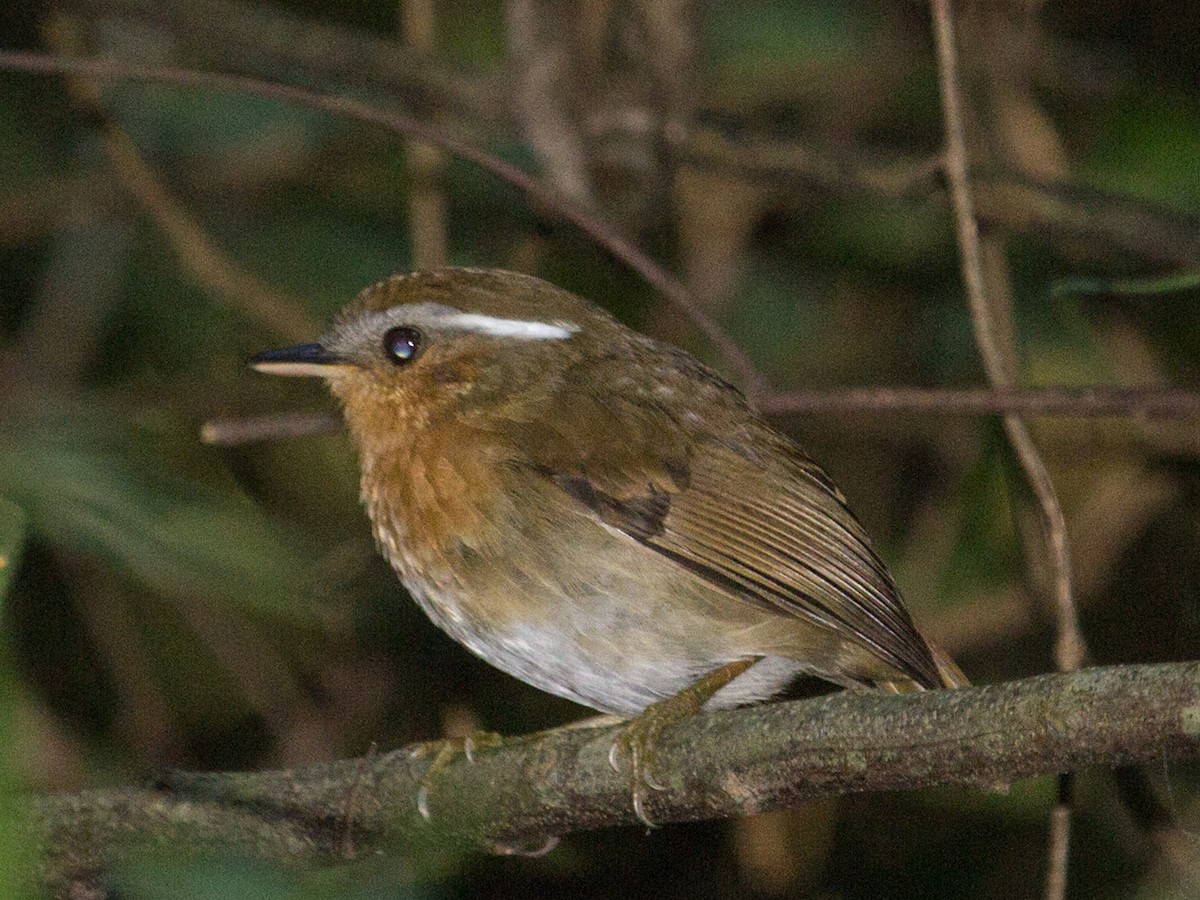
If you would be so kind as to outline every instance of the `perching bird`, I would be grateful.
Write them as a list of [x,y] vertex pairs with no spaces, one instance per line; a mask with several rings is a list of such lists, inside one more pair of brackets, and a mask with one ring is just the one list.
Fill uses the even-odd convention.
[[484,660],[538,688],[632,720],[614,748],[631,752],[635,807],[642,818],[654,737],[664,726],[701,708],[730,707],[769,699],[802,673],[847,686],[886,685],[900,690],[965,685],[957,667],[918,633],[885,566],[830,478],[791,440],[770,427],[735,387],[684,351],[636,333],[590,303],[533,277],[503,271],[445,269],[391,278],[365,290],[317,343],[261,353],[250,361],[260,372],[324,377],[340,402],[361,458],[361,490],[378,545],[414,598],[436,624]]

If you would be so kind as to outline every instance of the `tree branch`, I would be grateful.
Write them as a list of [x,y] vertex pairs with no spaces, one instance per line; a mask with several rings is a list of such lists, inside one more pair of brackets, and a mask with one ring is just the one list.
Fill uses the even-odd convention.
[[327,95],[287,85],[252,78],[168,67],[150,66],[114,60],[65,57],[61,55],[0,50],[0,68],[38,74],[69,74],[101,78],[113,78],[194,88],[228,90],[341,115],[432,144],[476,165],[523,192],[530,201],[568,221],[653,286],[703,334],[741,380],[747,395],[761,394],[766,388],[764,376],[733,338],[694,299],[686,287],[661,265],[597,213],[558,195],[521,168],[410,116],[394,112],[348,97]]
[[1048,386],[1036,388],[962,388],[873,387],[769,393],[756,398],[757,407],[767,415],[874,410],[881,411],[911,411],[931,415],[1011,414],[1055,416],[1097,416],[1173,418],[1200,415],[1200,393],[1170,388],[1148,387]]
[[200,439],[203,443],[216,446],[236,446],[261,441],[282,439],[340,432],[345,427],[341,415],[334,411],[314,412],[302,412],[296,411],[226,419],[216,419],[205,422],[200,429]]
[[[1200,265],[1200,219],[1184,211],[1077,183],[1045,181],[1001,168],[972,169],[970,175],[978,221],[988,227],[1007,232],[1049,235],[1073,245],[1083,242],[1100,250],[1115,249],[1150,262],[1192,269]],[[681,152],[688,163],[702,169],[736,174],[742,178],[773,186],[782,203],[804,195],[802,188],[816,186],[841,195],[869,194],[894,202],[946,201],[945,180],[940,156],[891,158],[859,148],[828,149],[798,141],[750,136],[733,140],[705,127],[696,127]]]
[[471,75],[424,53],[399,51],[394,41],[363,31],[302,19],[272,5],[255,5],[219,0],[190,0],[186,3],[160,3],[153,0],[67,0],[57,5],[77,13],[85,20],[127,19],[141,26],[149,24],[165,29],[187,54],[217,61],[240,72],[274,79],[286,76],[326,90],[337,87],[357,87],[372,90],[424,115],[436,110],[466,122],[494,127],[512,124],[504,97],[507,86],[503,78]]
[[[440,116],[452,133],[512,137],[518,119],[510,104],[510,74],[502,69],[485,75],[466,75],[440,61],[417,54],[397,53],[393,42],[365,32],[341,26],[306,21],[278,8],[221,0],[190,0],[185,4],[165,4],[151,0],[64,0],[59,4],[89,21],[113,16],[166,29],[186,52],[260,77],[298,79],[321,90],[355,85],[430,117]],[[1043,182],[1012,171],[971,172],[979,221],[1007,231],[1055,235],[1070,242],[1098,242],[1151,262],[1193,268],[1200,266],[1200,228],[1195,217],[1177,209],[1073,183]],[[843,193],[863,192],[891,200],[916,200],[945,195],[940,158],[936,155],[888,160],[885,154],[857,148],[831,148],[751,134],[731,138],[714,129],[697,125],[682,141],[679,156],[689,164],[774,185],[782,197],[795,196],[797,186],[817,186]]]
[[[766,393],[755,399],[757,408],[769,417],[830,412],[908,412],[937,416],[1011,414],[1084,417],[1181,418],[1200,416],[1200,393],[1168,388],[1115,388],[1103,386],[1066,387],[1054,386],[1030,389],[877,387]],[[209,420],[200,430],[203,443],[225,446],[335,432],[344,427],[340,416],[332,412],[294,412]]]
[[[1088,766],[1113,767],[1147,760],[1200,756],[1200,662],[1098,668],[967,689],[904,695],[842,692],[815,699],[698,715],[663,734],[655,773],[668,789],[651,797],[649,812],[656,821],[669,822],[728,817],[790,807],[813,797],[956,784],[986,786]],[[171,774],[156,788],[112,788],[33,800],[30,827],[44,858],[38,878],[54,893],[66,894],[74,883],[95,881],[103,869],[147,842],[173,852],[238,854],[285,864],[328,864],[350,856],[431,842],[490,848],[543,845],[547,839],[574,831],[636,823],[628,796],[628,775],[611,770],[607,753],[619,727],[559,729],[507,741],[500,747],[456,760],[435,779],[429,799],[432,822],[422,820],[415,799],[433,754],[408,749],[287,771],[229,774]]]
[[[930,0],[945,126],[945,167],[954,211],[963,278],[977,346],[992,387],[1015,388],[1018,368],[1012,334],[1011,303],[1000,303],[986,291],[983,253],[968,170],[964,116],[951,0]],[[1043,537],[1051,564],[1057,636],[1054,656],[1059,671],[1071,671],[1080,668],[1087,656],[1074,589],[1069,539],[1062,507],[1044,461],[1023,419],[1010,413],[1001,419],[1040,514]],[[1052,814],[1047,900],[1061,900],[1065,892],[1071,821],[1072,777],[1064,774],[1059,780],[1059,802]]]

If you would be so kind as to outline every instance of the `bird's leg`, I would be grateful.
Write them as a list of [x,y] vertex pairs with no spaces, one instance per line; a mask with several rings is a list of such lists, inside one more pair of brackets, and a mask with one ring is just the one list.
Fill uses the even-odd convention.
[[638,819],[649,827],[655,827],[645,811],[646,789],[663,790],[664,786],[655,780],[652,771],[655,753],[655,743],[664,729],[697,713],[711,697],[752,666],[759,657],[729,663],[709,673],[671,697],[650,705],[626,725],[614,741],[610,750],[609,760],[614,770],[620,771],[619,758],[623,755],[629,756],[633,807]]
[[489,749],[502,746],[504,739],[499,733],[477,730],[463,738],[447,738],[428,742],[419,746],[415,751],[416,755],[423,757],[433,756],[432,761],[423,776],[417,794],[417,807],[422,817],[428,821],[431,817],[429,806],[429,796],[436,778],[452,763],[459,754],[464,755],[469,763],[474,763],[474,753],[476,749]]

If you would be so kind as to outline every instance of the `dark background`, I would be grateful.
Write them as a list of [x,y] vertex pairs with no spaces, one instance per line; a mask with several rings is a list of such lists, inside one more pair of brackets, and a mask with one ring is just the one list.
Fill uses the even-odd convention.
[[[488,668],[432,628],[375,554],[357,495],[356,460],[343,434],[216,448],[199,442],[203,422],[255,413],[333,408],[319,386],[258,377],[242,367],[251,352],[311,338],[363,285],[422,263],[441,239],[453,263],[526,269],[600,302],[629,323],[721,363],[676,310],[586,236],[468,162],[442,159],[433,175],[402,139],[351,120],[228,93],[109,82],[100,93],[64,79],[0,73],[0,557],[6,664],[0,683],[0,783],[61,791],[141,780],[166,767],[216,769],[290,766],[484,727],[513,734],[563,723],[586,713]],[[430,52],[391,2],[246,4],[93,2],[13,3],[0,8],[0,43],[285,80],[398,108],[521,165],[594,207],[681,275],[781,390],[872,385],[976,386],[986,384],[964,300],[949,203],[931,161],[943,138],[929,11],[919,2],[575,3],[436,0]],[[994,289],[1007,281],[1021,384],[1196,385],[1200,377],[1200,294],[1194,285],[1164,294],[1160,280],[1200,266],[1200,4],[1004,0],[957,4],[970,140],[985,238]],[[449,855],[361,862],[334,873],[287,875],[224,860],[194,865],[148,857],[121,872],[122,896],[677,897],[1016,897],[1042,894],[1053,780],[1020,783],[1005,797],[958,789],[844,798],[740,821],[574,835],[540,860]],[[893,569],[916,619],[981,683],[1053,669],[1043,568],[1019,472],[994,417],[841,411],[778,418],[839,482]],[[1066,510],[1086,634],[1096,664],[1195,658],[1200,629],[1200,438],[1193,420],[1038,418],[1033,429]],[[1083,898],[1195,896],[1195,767],[1172,762],[1143,773],[1169,815],[1155,825],[1109,772],[1081,774],[1068,894]],[[1049,185],[1058,201],[999,200],[984,187]],[[1069,289],[1076,279],[1142,278],[1135,291],[1102,282],[1085,294]],[[310,24],[349,43],[317,42]]]

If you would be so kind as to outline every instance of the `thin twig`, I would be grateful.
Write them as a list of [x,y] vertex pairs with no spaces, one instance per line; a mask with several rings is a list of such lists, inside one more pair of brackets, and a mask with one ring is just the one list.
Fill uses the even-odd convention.
[[219,59],[221,65],[250,75],[285,72],[320,91],[349,86],[387,97],[411,109],[435,109],[468,124],[474,133],[481,127],[502,128],[511,124],[511,114],[503,99],[508,86],[501,75],[491,77],[462,71],[460,67],[415,52],[397,52],[395,41],[364,29],[358,30],[292,14],[279,4],[230,2],[226,0],[190,0],[186,3],[165,3],[158,0],[69,0],[57,5],[95,23],[132,23],[136,34],[150,28],[163,30],[182,57]]
[[[978,230],[967,173],[966,152],[949,0],[931,0],[939,58],[943,104],[946,126],[946,168],[954,206],[964,279],[977,342],[989,380],[995,388],[1013,388],[1012,363],[1003,358],[995,332],[993,317],[984,288],[983,267]],[[1056,615],[1059,635],[1055,653],[1057,666],[1064,671],[1070,671],[1082,664],[1087,652],[1074,603],[1068,540],[1062,510],[1043,462],[1024,423],[1014,416],[1005,416],[1005,426],[1042,514],[1043,528],[1055,570]]]
[[724,358],[751,396],[764,393],[765,378],[732,337],[695,303],[684,285],[653,259],[596,214],[553,193],[525,171],[489,153],[446,134],[441,129],[349,97],[324,95],[292,86],[245,77],[108,60],[66,58],[58,55],[16,51],[0,51],[0,69],[44,74],[51,73],[85,75],[97,78],[116,78],[184,87],[233,91],[322,110],[382,127],[402,136],[414,137],[438,146],[477,165],[522,191],[536,205],[555,213],[576,226],[656,288],[699,329]]
[[[171,194],[164,181],[144,158],[126,131],[106,114],[98,85],[78,77],[66,78],[69,93],[75,102],[99,117],[103,147],[122,187],[136,200],[162,232],[184,267],[213,298],[234,304],[237,309],[269,330],[290,340],[301,341],[317,332],[320,327],[303,312],[304,304],[267,284],[225,256],[196,218]],[[49,44],[63,52],[74,52],[80,41],[69,20],[58,16],[51,18],[43,32]]]
[[[976,339],[990,383],[997,387],[1012,387],[1015,382],[1015,360],[1005,358],[984,284],[983,257],[968,176],[965,132],[957,65],[957,56],[950,0],[931,0],[931,5],[946,134],[946,171],[954,209],[963,276]],[[1061,671],[1072,671],[1081,665],[1086,653],[1073,592],[1068,536],[1063,512],[1043,461],[1024,422],[1013,414],[1004,417],[1004,427],[1041,512],[1042,528],[1053,565],[1058,636],[1055,653],[1056,664]],[[1067,795],[1061,795],[1051,820],[1049,875],[1046,886],[1046,900],[1060,900],[1065,894],[1071,811]]]
[[236,446],[261,441],[337,432],[344,427],[342,418],[334,412],[322,412],[306,413],[293,412],[232,419],[219,419],[206,422],[201,428],[200,438],[203,443],[218,446]]
[[910,411],[936,415],[1022,414],[1048,416],[1181,418],[1200,415],[1200,393],[1169,388],[1089,386],[1076,387],[1048,386],[1036,388],[979,388],[953,389],[898,387],[877,387],[822,391],[772,392],[757,398],[756,405],[765,414],[878,411]]
[[[1077,388],[1054,387],[1027,389],[1001,389],[865,388],[764,394],[755,402],[761,412],[773,416],[821,413],[901,412],[905,411],[942,416],[999,415],[1013,413],[1063,417],[1182,418],[1200,415],[1200,393],[1172,389],[1140,388],[1121,389],[1096,386]],[[203,443],[226,446],[340,431],[343,423],[334,413],[285,413],[210,420],[200,429]]]
[[[1118,250],[1175,268],[1200,266],[1200,222],[1195,215],[1166,206],[1075,183],[1033,178],[1027,173],[991,168],[971,170],[972,197],[979,221],[999,231],[1031,233]],[[706,171],[731,173],[757,184],[771,186],[777,203],[787,206],[809,196],[807,189],[814,185],[845,195],[864,193],[895,202],[939,201],[944,191],[943,157],[899,157],[889,160],[877,152],[845,148],[833,152],[816,144],[751,135],[733,139],[699,126],[682,149],[686,162]],[[1081,278],[1071,283],[1095,289],[1106,284],[1102,279]]]
[[1009,373],[1010,361],[1003,358],[995,332],[993,318],[986,295],[979,231],[967,171],[966,143],[957,72],[957,54],[949,0],[931,0],[939,66],[940,84],[945,127],[945,169],[950,188],[961,260],[961,269],[976,335],[976,340],[989,380],[996,387],[1010,387],[1013,379]]
[[[279,7],[212,0],[191,0],[186,5],[152,0],[62,0],[61,5],[90,22],[125,20],[162,29],[189,59],[218,58],[222,67],[269,77],[287,71],[318,91],[351,86],[392,100],[431,117],[438,116],[451,133],[500,138],[514,134],[518,117],[512,106],[511,74],[504,66],[486,74],[463,74],[436,58],[395,52],[394,42],[363,30],[301,19]],[[975,204],[981,223],[1003,230],[1066,238],[1069,244],[1104,245],[1175,269],[1200,267],[1200,230],[1195,216],[1174,208],[1083,185],[1031,179],[1027,172],[972,171]],[[809,197],[807,188],[817,185],[846,195],[861,191],[882,198],[919,200],[942,193],[941,157],[891,159],[886,150],[827,145],[817,141],[784,141],[752,131],[729,134],[696,124],[680,144],[680,158],[692,165],[773,185],[782,204]],[[1084,56],[1081,69],[1075,46],[1049,47],[1041,59],[1057,79],[1086,69],[1088,81],[1109,60]]]
[[[409,190],[409,210],[413,249],[412,256],[414,268],[419,270],[441,267],[447,264],[447,217],[446,200],[439,183],[444,164],[443,154],[435,147],[420,141],[409,141],[405,162],[410,181]],[[435,47],[435,17],[433,0],[401,0],[399,7],[401,38],[408,48],[427,58],[433,58]],[[431,110],[425,112],[426,118],[434,122],[435,114]]]
[[1070,839],[1072,824],[1073,797],[1075,780],[1074,773],[1065,773],[1058,776],[1057,791],[1057,801],[1051,813],[1051,817],[1046,879],[1044,897],[1048,900],[1061,900],[1065,897],[1068,878]]
[[[1181,491],[1174,475],[1141,467],[1097,478],[1080,500],[1083,512],[1078,523],[1078,540],[1073,543],[1074,559],[1090,563],[1080,566],[1076,589],[1081,610],[1105,597],[1120,567],[1126,549],[1143,534],[1159,514],[1177,500]],[[934,609],[917,610],[923,633],[955,658],[969,658],[994,652],[998,645],[1018,643],[1042,632],[1048,623],[1035,613],[1024,586],[1009,584],[997,590],[979,594],[967,603]],[[935,556],[949,552],[949,548],[934,549]]]
[[161,231],[185,268],[210,295],[219,300],[224,299],[245,315],[276,334],[293,341],[309,340],[321,327],[304,312],[303,302],[282,292],[263,281],[224,254],[211,239],[202,225],[169,191],[152,167],[145,161],[126,132],[113,124],[106,129],[104,140],[106,150],[122,185],[135,197]]

